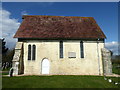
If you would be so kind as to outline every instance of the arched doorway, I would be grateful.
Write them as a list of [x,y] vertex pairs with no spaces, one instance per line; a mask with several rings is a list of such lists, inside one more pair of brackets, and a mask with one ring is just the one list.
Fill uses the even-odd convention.
[[42,74],[49,74],[50,64],[48,59],[43,59],[42,64]]

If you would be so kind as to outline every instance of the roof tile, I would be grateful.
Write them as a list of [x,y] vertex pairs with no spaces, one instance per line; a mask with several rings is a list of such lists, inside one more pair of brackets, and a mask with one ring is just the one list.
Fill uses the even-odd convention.
[[97,24],[93,17],[79,17],[63,16],[42,16],[32,15],[34,16],[30,15],[24,15],[23,17],[23,21],[20,26],[14,37],[15,38],[47,38],[51,39],[55,38],[72,39],[89,38],[106,38],[106,37],[100,28]]

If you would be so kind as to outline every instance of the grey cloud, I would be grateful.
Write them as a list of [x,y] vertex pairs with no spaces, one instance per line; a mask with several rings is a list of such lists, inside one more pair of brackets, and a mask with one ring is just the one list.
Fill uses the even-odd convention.
[[118,44],[119,46],[118,42],[114,41],[110,42],[105,43],[105,47],[113,52],[114,55],[117,55],[118,53]]

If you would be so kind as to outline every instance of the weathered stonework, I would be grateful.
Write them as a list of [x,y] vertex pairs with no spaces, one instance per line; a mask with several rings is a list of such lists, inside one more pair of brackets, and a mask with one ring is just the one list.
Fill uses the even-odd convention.
[[102,51],[103,65],[104,69],[103,67],[104,75],[108,75],[112,74],[112,69],[111,56],[111,52],[108,50],[104,48],[103,47]]
[[13,73],[13,75],[18,75],[20,70],[19,71],[19,67],[21,64],[20,63],[23,58],[21,57],[22,55],[21,51],[22,53],[22,46],[23,42],[17,42],[16,45],[15,49],[15,53],[12,61],[13,65],[12,63]]

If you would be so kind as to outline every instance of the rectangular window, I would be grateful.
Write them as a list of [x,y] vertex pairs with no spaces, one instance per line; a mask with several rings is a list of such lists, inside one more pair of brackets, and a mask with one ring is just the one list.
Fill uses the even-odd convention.
[[60,58],[63,58],[63,41],[60,41],[60,46],[59,44],[60,48],[59,46],[60,50]]
[[84,58],[84,48],[82,40],[80,43],[80,50],[81,58]]
[[31,60],[31,45],[28,45],[28,60]]
[[36,50],[36,46],[34,44],[32,47],[32,60],[35,60]]

